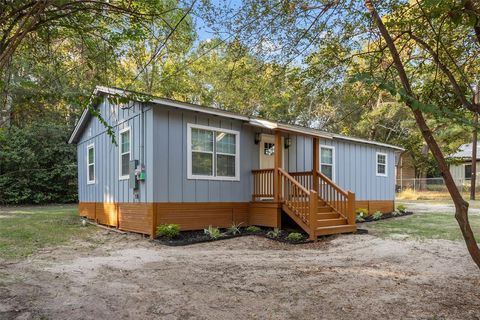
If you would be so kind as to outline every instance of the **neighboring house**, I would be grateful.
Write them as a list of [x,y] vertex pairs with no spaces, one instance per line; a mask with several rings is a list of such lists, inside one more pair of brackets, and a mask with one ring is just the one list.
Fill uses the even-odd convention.
[[[472,143],[462,145],[456,153],[449,156],[450,159],[456,159],[455,163],[450,165],[450,171],[454,179],[458,185],[462,185],[465,183],[469,184],[472,176]],[[480,171],[480,146],[477,146],[477,159],[476,164],[477,178]]]
[[108,97],[112,95],[125,96],[124,90],[102,87],[96,87],[90,107],[97,109],[113,130],[117,144],[113,144],[105,126],[86,109],[75,127],[69,142],[77,144],[78,158],[79,213],[100,223],[131,231],[153,235],[158,224],[177,223],[184,230],[202,229],[209,226],[228,227],[235,223],[281,228],[282,215],[288,215],[314,239],[319,235],[355,231],[355,207],[367,208],[372,212],[378,211],[389,212],[394,209],[395,187],[395,152],[404,151],[398,147],[372,141],[249,117],[217,109],[165,99],[152,98],[145,102],[136,101],[129,95],[130,103],[115,105]]
[[402,190],[406,188],[412,188],[415,182],[416,175],[413,158],[410,151],[407,150],[396,154],[396,183],[397,189]]

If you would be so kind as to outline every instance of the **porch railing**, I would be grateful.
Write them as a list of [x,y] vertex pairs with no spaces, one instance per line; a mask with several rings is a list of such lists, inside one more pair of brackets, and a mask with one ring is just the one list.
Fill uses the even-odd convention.
[[[288,208],[295,219],[307,232],[314,234],[317,222],[316,216],[318,209],[318,201],[322,200],[343,218],[347,219],[349,225],[355,225],[355,214],[354,210],[355,202],[355,194],[343,190],[321,172],[312,172],[314,171],[289,173],[279,167],[276,172],[273,168],[271,169],[264,169],[252,170],[253,178],[253,192],[252,197],[253,201],[257,201],[263,198],[275,198],[283,202],[284,206]],[[276,189],[274,183],[279,183]],[[274,177],[277,171],[278,176]],[[274,190],[277,190],[277,196]]]
[[305,172],[297,172],[289,173],[292,177],[306,188],[316,190],[318,193],[319,198],[323,200],[339,214],[350,222],[355,220],[355,216],[349,218],[354,210],[353,206],[355,202],[353,193],[345,191],[338,186],[330,179],[321,172],[317,172],[317,184],[314,183],[314,178],[313,171],[307,171]]
[[307,171],[305,172],[295,172],[289,173],[293,178],[308,190],[314,189],[313,186],[313,175],[312,171]]
[[313,193],[315,197],[315,205],[318,201],[317,196],[315,191],[309,191],[297,181],[288,173],[282,169],[278,169],[281,188],[280,193],[280,198],[288,208],[290,208],[299,219],[305,223],[308,228],[311,228],[311,222],[317,210],[312,208],[311,199],[311,194]]
[[317,172],[318,180],[318,193],[319,197],[323,200],[345,219],[347,219],[349,224],[355,224],[355,208],[354,210],[355,202],[355,193],[345,191],[338,186],[330,179],[321,172]]
[[274,198],[274,189],[273,185],[274,175],[274,168],[271,169],[262,169],[252,170],[253,180],[253,187],[252,200],[255,201],[259,200],[263,198]]

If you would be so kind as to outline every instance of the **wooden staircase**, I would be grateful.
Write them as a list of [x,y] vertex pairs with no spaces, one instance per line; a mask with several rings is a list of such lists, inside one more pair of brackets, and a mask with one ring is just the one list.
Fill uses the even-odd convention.
[[[282,206],[282,210],[292,218],[303,230],[309,234],[310,239],[315,240],[320,236],[334,234],[355,232],[356,230],[354,207],[355,201],[355,194],[351,192],[347,192],[343,190],[327,177],[321,173],[313,171],[303,172],[289,173],[278,167],[276,174],[274,169],[268,169],[258,170],[254,172],[254,192],[253,197],[263,197],[271,195],[280,201]],[[278,190],[278,194],[276,195],[274,190]],[[268,179],[272,175],[272,180]],[[272,182],[273,186],[269,183]]]
[[318,236],[334,234],[356,232],[356,225],[351,225],[348,223],[348,219],[343,216],[337,212],[323,200],[319,198],[316,216],[316,225],[315,234],[318,238]]

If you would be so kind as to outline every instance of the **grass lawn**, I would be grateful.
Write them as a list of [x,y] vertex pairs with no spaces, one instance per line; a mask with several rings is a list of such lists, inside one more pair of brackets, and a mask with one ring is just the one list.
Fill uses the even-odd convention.
[[0,258],[16,258],[28,256],[40,248],[64,244],[70,240],[74,236],[86,236],[95,230],[95,227],[82,227],[80,218],[78,215],[76,205],[57,205],[55,206],[21,207],[0,207]]
[[[463,240],[462,234],[456,221],[452,213],[422,213],[420,212],[413,215],[399,218],[388,219],[376,222],[362,224],[361,228],[367,228],[371,234],[386,237],[393,237],[391,238],[406,236],[410,238],[421,239],[434,239],[457,240]],[[480,239],[480,214],[469,214],[470,223],[474,233],[477,237],[478,242]]]

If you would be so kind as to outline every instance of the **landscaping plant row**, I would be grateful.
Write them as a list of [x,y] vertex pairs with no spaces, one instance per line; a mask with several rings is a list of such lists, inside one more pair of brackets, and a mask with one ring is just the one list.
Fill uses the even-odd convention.
[[407,209],[405,205],[401,204],[399,204],[396,209],[398,209],[390,213],[383,213],[379,211],[374,212],[373,214],[369,215],[368,209],[364,208],[358,208],[356,211],[356,222],[359,223],[375,221],[392,218],[395,217],[399,217],[413,214],[413,212],[411,212],[407,211]]
[[234,224],[231,227],[222,229],[210,226],[207,229],[194,231],[180,231],[180,226],[176,224],[165,224],[157,226],[156,241],[166,245],[175,246],[179,246],[197,243],[233,238],[242,236],[253,235],[262,236],[270,239],[292,244],[309,243],[308,235],[297,231],[289,232],[282,230],[266,229],[255,226],[242,227]]

